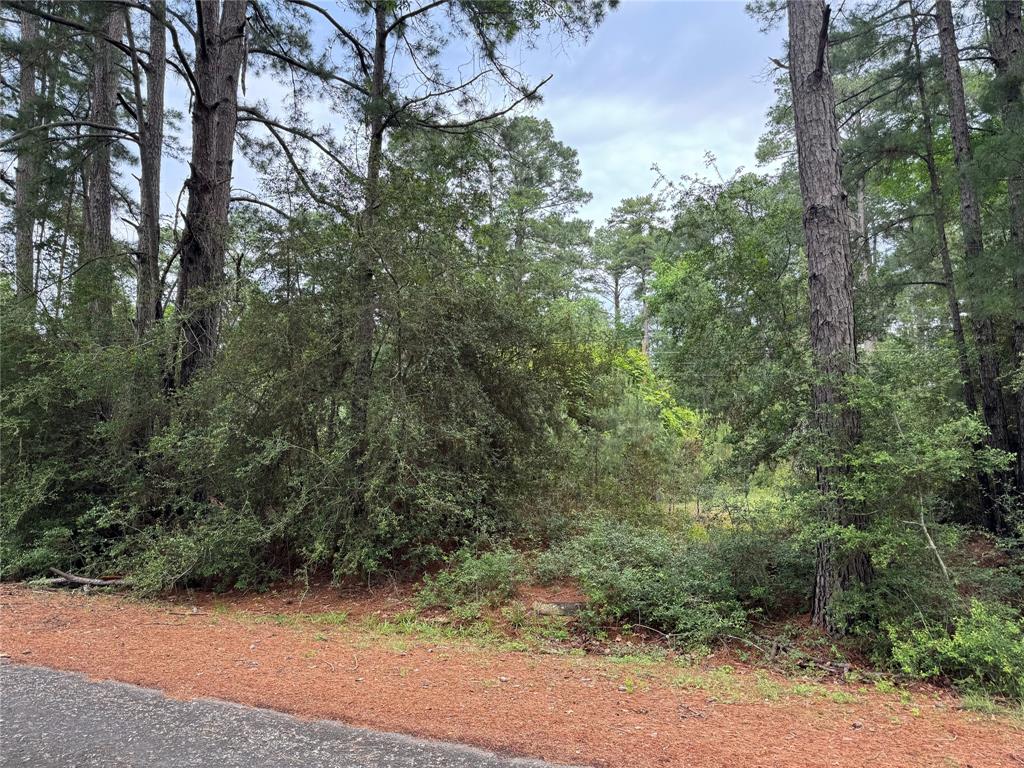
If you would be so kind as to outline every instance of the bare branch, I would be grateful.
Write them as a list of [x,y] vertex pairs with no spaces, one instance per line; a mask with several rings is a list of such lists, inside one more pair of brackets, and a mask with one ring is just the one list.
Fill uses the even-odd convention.
[[480,123],[489,121],[505,115],[512,111],[519,105],[536,97],[540,89],[554,77],[548,74],[538,85],[526,92],[518,99],[502,109],[464,122],[438,123],[420,119],[415,120],[419,125],[444,132],[451,132],[458,133]]
[[[138,133],[113,125],[108,125],[96,123],[86,120],[74,120],[72,121],[58,121],[36,125],[19,132],[0,143],[0,149],[5,149],[16,144],[31,134],[48,131],[56,128],[79,127],[88,127],[103,131],[108,131],[119,134],[124,138],[130,139],[138,143],[139,139]],[[77,135],[72,137],[56,137],[52,140],[78,139],[82,137]]]
[[353,171],[339,155],[316,136],[302,129],[292,126],[285,125],[262,114],[254,108],[239,105],[238,110],[238,122],[256,122],[264,125],[272,130],[276,128],[287,132],[304,139],[313,144],[322,152],[334,161],[350,178],[361,181],[362,177]]
[[291,66],[306,72],[323,80],[339,82],[364,95],[369,96],[369,92],[358,84],[336,73],[298,60],[282,52],[271,49],[261,47],[248,49],[251,54],[268,56],[279,60]]
[[385,29],[384,35],[387,36],[398,27],[413,18],[426,13],[433,9],[450,3],[452,0],[435,0],[421,7],[395,18],[393,22]]
[[278,207],[264,200],[248,195],[232,195],[229,202],[242,202],[265,207],[275,212],[284,218],[291,220],[293,217]]
[[318,5],[307,0],[288,0],[290,3],[311,9],[322,15],[338,32],[344,39],[350,43],[359,59],[361,69],[365,75],[369,76],[369,64],[367,58],[370,52],[366,45],[359,40],[346,28],[334,19],[332,15],[323,8]]

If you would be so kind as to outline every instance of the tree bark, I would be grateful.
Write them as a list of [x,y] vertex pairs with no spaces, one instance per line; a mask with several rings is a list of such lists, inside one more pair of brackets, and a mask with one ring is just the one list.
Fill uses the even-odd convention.
[[[1024,373],[1024,154],[1019,150],[1024,138],[1024,38],[1021,0],[1005,0],[1001,2],[990,2],[988,6],[992,30],[992,53],[1002,98],[1002,113],[1004,129],[1011,137],[1016,137],[1018,152],[1017,157],[1011,161],[1007,185],[1010,219],[1010,241],[1016,258],[1012,261],[1014,296],[1013,348],[1016,364],[1016,381],[1020,382]],[[1017,413],[1017,435],[1016,492],[1024,495],[1024,384],[1019,384],[1013,394]]]
[[[26,139],[19,143],[17,151],[17,167],[15,177],[15,272],[16,296],[20,304],[27,304],[34,291],[33,277],[34,259],[33,235],[36,219],[35,215],[37,179],[35,151],[32,142]],[[38,20],[34,15],[21,11],[20,16],[22,50],[20,58],[19,87],[19,121],[23,129],[34,123],[36,92],[36,71],[33,48],[38,38]]]
[[152,0],[149,17],[149,58],[145,66],[146,96],[144,105],[141,96],[139,70],[143,68],[133,54],[133,69],[140,144],[140,212],[137,251],[136,336],[140,340],[161,316],[159,253],[160,243],[160,184],[164,129],[164,102],[166,59],[166,30],[164,25],[166,9],[164,0]]
[[621,298],[622,294],[621,281],[621,277],[619,273],[613,269],[612,274],[612,289],[613,309],[614,327],[617,338],[619,329],[621,323]]
[[367,513],[367,456],[369,449],[369,430],[368,415],[372,384],[373,350],[376,311],[374,242],[377,208],[379,204],[380,178],[383,159],[383,142],[386,126],[384,105],[387,56],[387,19],[385,3],[381,0],[374,4],[374,42],[369,101],[367,118],[370,131],[364,206],[360,221],[360,242],[357,250],[356,277],[356,293],[358,313],[354,344],[353,383],[350,405],[350,424],[355,440],[352,456],[353,468],[356,480],[355,497],[355,514],[358,519]]
[[185,184],[189,194],[181,243],[176,305],[181,317],[181,357],[176,385],[186,387],[196,374],[212,360],[216,351],[219,331],[220,307],[226,246],[240,70],[245,53],[244,44],[247,0],[196,0],[200,17],[197,24],[195,76],[198,88],[192,111],[192,149],[189,177]]
[[950,322],[957,354],[962,384],[962,392],[965,405],[972,414],[978,410],[973,377],[961,316],[961,307],[955,284],[955,278],[946,233],[945,204],[934,151],[934,133],[922,65],[922,60],[918,34],[919,30],[912,0],[909,4],[912,24],[912,46],[915,59],[915,77],[922,119],[922,137],[925,151],[924,158],[928,173],[936,240],[945,284]]
[[[859,413],[849,404],[844,389],[856,362],[853,298],[853,278],[848,204],[842,183],[834,90],[827,56],[829,9],[822,0],[790,0],[788,5],[789,67],[795,123],[800,184],[804,208],[803,220],[808,266],[810,308],[810,335],[816,379],[812,391],[815,422],[820,435],[820,457],[816,473],[820,499],[820,514],[825,525],[863,526],[865,520],[843,492],[842,481],[848,470],[845,454],[860,441]],[[843,591],[854,584],[867,582],[871,576],[870,561],[864,551],[842,552],[834,536],[829,532],[818,545],[812,609],[812,622],[833,635],[844,631],[835,614],[836,602]]]
[[646,292],[646,286],[647,278],[646,274],[642,274],[640,278],[639,291],[641,306],[641,326],[642,330],[641,343],[641,352],[645,358],[650,359],[651,324]]
[[[988,442],[993,448],[1008,451],[1010,447],[1000,374],[995,328],[991,316],[982,312],[977,296],[979,289],[976,276],[981,267],[984,256],[980,201],[972,176],[973,158],[959,55],[950,0],[937,0],[935,7],[943,72],[949,98],[949,114],[955,161],[959,176],[961,226],[963,238],[971,323],[977,347],[983,416],[990,433]],[[1000,473],[994,477],[993,497],[988,501],[987,524],[992,531],[1001,531],[1004,526],[999,497],[1005,488],[1006,478]]]
[[104,343],[112,340],[114,294],[115,290],[114,247],[111,228],[113,204],[112,169],[111,153],[116,140],[113,131],[98,126],[114,126],[116,119],[116,103],[118,83],[117,50],[108,40],[120,40],[124,34],[124,17],[117,5],[105,4],[99,33],[94,38],[94,57],[89,118],[96,136],[90,148],[85,175],[83,245],[74,286],[78,307],[84,311],[85,320],[94,338]]

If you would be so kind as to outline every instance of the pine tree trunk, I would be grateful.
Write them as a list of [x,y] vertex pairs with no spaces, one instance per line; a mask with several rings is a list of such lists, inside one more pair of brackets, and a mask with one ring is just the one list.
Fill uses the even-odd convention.
[[[31,140],[25,139],[19,143],[17,151],[17,167],[15,177],[15,272],[16,296],[20,303],[31,309],[30,300],[34,292],[33,275],[34,259],[33,236],[35,223],[36,187],[36,161],[34,149]],[[22,129],[27,129],[34,121],[36,93],[36,69],[33,59],[33,47],[38,38],[38,19],[33,15],[21,10],[20,16],[22,52],[20,61],[19,84],[19,119]]]
[[641,351],[644,357],[650,359],[651,326],[646,293],[646,276],[642,275],[640,280],[639,291],[641,299],[641,326],[642,330],[641,343]]
[[[829,8],[820,0],[790,0],[788,5],[789,71],[792,90],[808,269],[810,305],[810,335],[816,379],[813,389],[813,410],[820,437],[821,458],[817,470],[821,517],[826,524],[862,526],[864,520],[841,490],[842,478],[847,474],[846,453],[860,441],[859,413],[849,405],[843,388],[856,363],[853,300],[853,281],[848,204],[842,183],[834,91],[827,55]],[[841,553],[838,542],[829,534],[818,546],[812,610],[812,622],[833,635],[844,632],[835,614],[836,600],[847,587],[871,580],[870,562],[864,552]]]
[[613,288],[612,292],[613,304],[613,313],[615,332],[617,338],[621,320],[621,296],[622,292],[621,283],[621,277],[617,274],[613,274]]
[[[972,175],[973,158],[958,49],[950,0],[937,0],[935,7],[944,77],[948,91],[950,124],[960,188],[960,209],[967,278],[967,294],[970,299],[971,322],[978,354],[982,410],[990,434],[988,443],[994,448],[1006,451],[1010,448],[1006,411],[1004,405],[995,329],[992,318],[983,312],[977,297],[979,290],[977,274],[982,267],[984,255],[980,202]],[[992,531],[1001,531],[1004,526],[999,497],[1005,488],[1007,478],[997,475],[994,479],[994,497],[988,502],[987,523]]]
[[181,317],[181,356],[177,386],[187,386],[194,376],[212,360],[216,351],[219,331],[220,307],[227,234],[239,79],[245,48],[246,0],[199,0],[196,7],[202,11],[196,33],[196,57],[195,74],[199,91],[194,98],[192,118],[192,151],[189,177],[185,184],[189,194],[180,249],[180,263],[176,304]]
[[161,315],[159,260],[160,236],[160,185],[164,127],[164,98],[166,63],[166,31],[164,23],[166,9],[163,0],[154,0],[151,5],[149,55],[146,71],[146,96],[144,108],[140,102],[137,107],[140,141],[140,211],[137,262],[136,337],[141,339]]
[[375,274],[375,258],[373,253],[381,171],[383,159],[383,142],[385,127],[384,105],[387,46],[387,21],[385,3],[380,0],[374,4],[375,40],[373,54],[369,113],[370,141],[368,155],[364,207],[360,221],[360,241],[357,254],[356,277],[356,294],[358,314],[354,348],[353,385],[350,406],[350,424],[355,441],[352,456],[353,469],[356,480],[354,513],[357,519],[365,517],[367,510],[367,456],[369,449],[369,404],[372,388],[373,347],[375,334],[376,300],[374,284]]
[[909,2],[912,24],[912,43],[915,60],[916,85],[922,117],[922,136],[925,152],[924,158],[928,172],[937,247],[939,252],[945,285],[950,323],[956,349],[962,384],[963,399],[966,407],[972,414],[978,411],[973,377],[961,316],[961,306],[957,291],[946,231],[945,204],[934,149],[934,132],[923,72],[917,22],[913,2]]
[[[1010,219],[1010,240],[1015,258],[1012,263],[1015,300],[1015,312],[1013,330],[1013,347],[1016,363],[1016,381],[1024,381],[1024,152],[1020,149],[1024,139],[1024,31],[1022,27],[1022,0],[1005,0],[997,3],[989,2],[989,11],[992,24],[992,52],[1002,97],[1002,114],[1005,131],[1012,137],[1016,137],[1017,155],[1009,164],[1011,170],[1007,182]],[[1013,394],[1017,413],[1017,437],[1016,492],[1024,495],[1024,384],[1019,384]]]
[[[111,152],[116,139],[113,131],[102,126],[114,126],[116,122],[116,103],[118,83],[118,50],[99,35],[94,36],[94,53],[89,120],[93,125],[90,129],[96,136],[91,145],[86,165],[83,225],[83,241],[78,269],[75,277],[73,302],[84,315],[84,319],[93,337],[104,343],[111,341],[113,334],[113,308],[115,288],[114,249],[112,234],[113,188]],[[124,17],[119,7],[113,4],[105,4],[101,30],[106,39],[120,40],[124,34]]]

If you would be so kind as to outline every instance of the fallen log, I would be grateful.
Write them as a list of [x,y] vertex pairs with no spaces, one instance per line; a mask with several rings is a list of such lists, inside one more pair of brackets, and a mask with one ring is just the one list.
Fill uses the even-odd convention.
[[107,579],[101,579],[84,577],[64,572],[56,568],[51,567],[49,571],[64,579],[66,583],[70,583],[89,586],[115,586],[122,585],[126,583],[123,578]]
[[51,577],[45,578],[42,577],[30,580],[25,583],[31,587],[41,587],[46,588],[65,585],[69,582],[61,577]]

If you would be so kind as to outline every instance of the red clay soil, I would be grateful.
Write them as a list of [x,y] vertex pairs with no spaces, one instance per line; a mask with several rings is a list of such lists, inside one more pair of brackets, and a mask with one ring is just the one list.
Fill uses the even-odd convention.
[[[397,642],[354,627],[279,626],[247,620],[237,614],[201,609],[197,614],[179,604],[141,604],[123,599],[37,591],[7,586],[0,588],[0,649],[11,661],[83,672],[96,679],[113,679],[159,689],[178,698],[210,697],[381,729],[465,743],[565,763],[623,767],[765,768],[971,766],[978,768],[1024,765],[1024,732],[1015,721],[958,711],[952,696],[916,693],[910,703],[868,688],[837,685],[829,690],[853,691],[856,701],[843,704],[823,696],[783,696],[774,702],[754,697],[727,704],[709,690],[670,683],[681,668],[667,664],[637,668],[598,659],[498,651],[463,643]],[[352,601],[339,597],[295,607],[301,610],[353,610]],[[734,676],[753,678],[751,670],[736,669]],[[280,599],[284,605],[295,606],[295,596]]]

